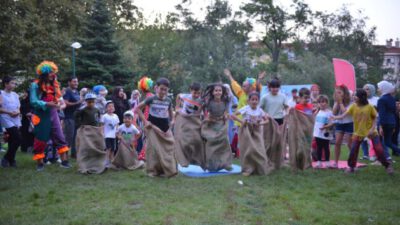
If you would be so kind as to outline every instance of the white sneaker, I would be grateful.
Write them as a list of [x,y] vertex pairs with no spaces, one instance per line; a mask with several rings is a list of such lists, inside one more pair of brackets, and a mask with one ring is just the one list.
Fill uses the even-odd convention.
[[376,157],[374,156],[372,156],[368,159],[372,162],[376,161]]
[[316,165],[316,168],[322,168],[322,164],[321,161],[318,161]]
[[330,162],[329,161],[325,163],[325,167],[328,168],[332,167],[331,166]]

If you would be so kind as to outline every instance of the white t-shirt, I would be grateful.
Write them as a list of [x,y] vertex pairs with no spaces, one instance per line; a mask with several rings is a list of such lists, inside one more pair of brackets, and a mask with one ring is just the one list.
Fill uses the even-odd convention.
[[330,140],[332,139],[332,133],[331,131],[326,129],[320,130],[320,128],[327,124],[329,124],[329,118],[333,115],[331,110],[327,109],[325,110],[320,110],[316,116],[314,127],[313,136],[316,137],[323,139]]
[[180,94],[180,96],[179,96],[183,103],[182,107],[180,111],[185,114],[200,114],[201,110],[201,98],[195,99],[193,99],[191,94]]
[[252,109],[249,105],[245,105],[247,106],[243,107],[237,111],[243,116],[243,119],[251,123],[256,123],[261,122],[266,114],[260,107],[255,108],[257,109]]
[[124,124],[123,124],[118,127],[118,133],[120,133],[125,142],[130,143],[134,140],[134,136],[140,133],[140,131],[132,124],[128,127]]
[[[20,103],[18,95],[14,92],[6,93],[8,92],[2,91],[1,92],[1,97],[3,101],[2,106],[2,108],[8,111],[12,112],[19,111],[20,107]],[[21,126],[21,118],[20,116],[14,117],[12,117],[8,114],[2,113],[1,115],[0,113],[0,118],[1,124],[4,128],[19,127]]]
[[281,93],[276,94],[278,95],[273,95],[270,93],[268,93],[261,98],[260,103],[260,107],[273,118],[276,119],[280,119],[284,118],[285,112],[285,106],[287,106],[288,105],[286,96]]
[[110,115],[106,113],[101,118],[100,122],[103,124],[104,128],[104,134],[105,138],[116,138],[116,134],[118,125],[119,123],[119,119],[117,115],[113,113],[113,114]]
[[287,103],[290,108],[294,108],[296,106],[297,102],[296,103],[295,99],[291,98],[287,101]]

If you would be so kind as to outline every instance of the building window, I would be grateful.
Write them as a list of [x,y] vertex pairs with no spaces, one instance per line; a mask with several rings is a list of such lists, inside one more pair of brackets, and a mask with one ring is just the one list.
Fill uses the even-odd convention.
[[390,65],[391,64],[391,60],[392,59],[388,58],[386,60],[386,65]]

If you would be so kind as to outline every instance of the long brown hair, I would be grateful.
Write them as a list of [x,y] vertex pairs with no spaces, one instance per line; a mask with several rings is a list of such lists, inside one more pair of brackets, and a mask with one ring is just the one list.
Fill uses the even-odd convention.
[[343,103],[346,107],[347,106],[349,105],[351,100],[349,88],[348,90],[347,86],[343,85],[338,85],[340,86],[336,86],[334,95],[333,96],[334,100],[336,101],[337,98],[336,93],[336,89],[338,89],[342,91],[343,93]]

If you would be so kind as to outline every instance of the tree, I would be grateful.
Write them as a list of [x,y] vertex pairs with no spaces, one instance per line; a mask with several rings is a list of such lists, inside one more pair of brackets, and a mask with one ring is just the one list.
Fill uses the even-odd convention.
[[344,5],[337,13],[333,13],[327,14],[319,12],[316,13],[313,28],[308,34],[309,44],[308,43],[309,50],[318,55],[323,55],[329,59],[336,58],[342,58],[348,60],[355,66],[358,87],[366,83],[372,83],[376,84],[382,77],[385,72],[382,68],[383,55],[380,49],[374,46],[373,43],[376,37],[376,27],[368,28],[366,24],[367,20],[366,17],[355,18]]
[[87,22],[85,30],[85,37],[80,40],[80,41],[84,47],[78,52],[80,53],[77,59],[77,75],[83,83],[91,85],[100,83],[113,84],[123,84],[125,81],[128,73],[124,68],[126,67],[120,62],[119,47],[114,40],[115,29],[112,23],[110,12],[106,2],[100,0],[96,0]]
[[293,0],[293,4],[290,6],[295,10],[291,14],[288,10],[274,4],[273,0],[253,0],[249,3],[245,4],[242,8],[247,14],[249,16],[254,18],[259,23],[263,25],[265,29],[265,33],[262,41],[269,50],[272,58],[272,71],[277,72],[278,68],[280,54],[282,47],[282,43],[296,36],[296,31],[309,25],[310,21],[311,10],[309,9],[308,5],[299,0]]

